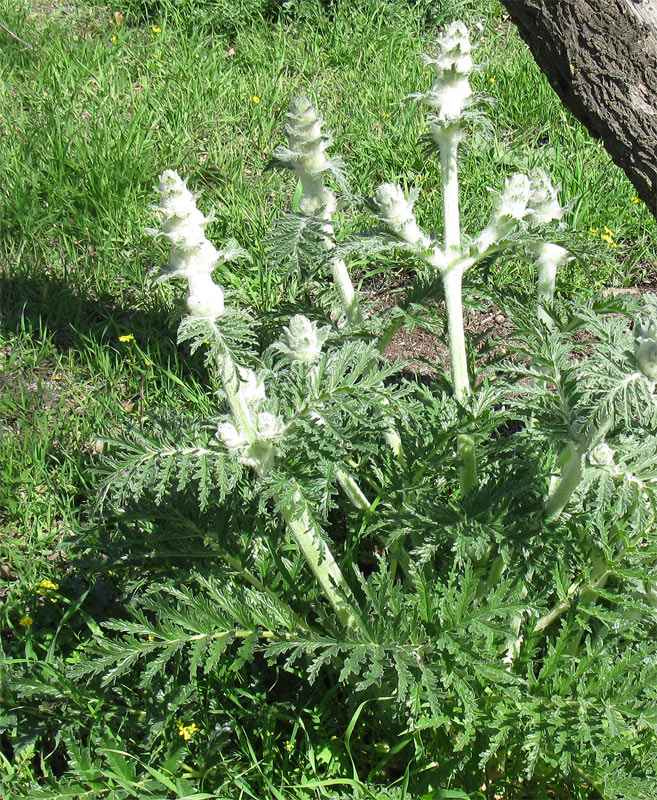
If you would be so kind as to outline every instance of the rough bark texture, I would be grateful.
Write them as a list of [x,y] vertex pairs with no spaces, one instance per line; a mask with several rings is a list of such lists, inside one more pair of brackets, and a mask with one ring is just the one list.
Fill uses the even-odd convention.
[[501,0],[537,62],[566,107],[581,121],[594,136],[601,139],[616,164],[622,168],[653,215],[657,218],[657,0]]

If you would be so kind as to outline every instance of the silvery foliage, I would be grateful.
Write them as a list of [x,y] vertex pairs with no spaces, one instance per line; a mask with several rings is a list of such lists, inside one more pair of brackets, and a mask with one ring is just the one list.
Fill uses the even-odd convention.
[[[111,637],[97,643],[99,657],[77,667],[77,676],[106,671],[114,681],[157,653],[159,670],[180,653],[193,664],[246,663],[257,651],[314,681],[322,670],[360,699],[388,698],[371,711],[388,732],[390,745],[414,758],[418,794],[450,784],[473,793],[485,782],[518,793],[558,792],[580,797],[657,798],[657,661],[654,644],[657,627],[657,401],[657,300],[620,297],[570,301],[556,293],[558,270],[583,251],[565,225],[568,210],[545,172],[511,175],[493,195],[491,216],[480,232],[452,247],[419,227],[414,209],[419,195],[387,182],[375,190],[369,205],[382,229],[342,240],[336,232],[334,196],[322,179],[342,169],[325,154],[331,143],[311,102],[294,100],[287,117],[288,147],[276,150],[276,166],[292,170],[303,185],[305,205],[274,227],[272,264],[291,264],[311,303],[279,315],[277,339],[271,343],[272,320],[231,312],[212,276],[216,264],[244,254],[234,243],[219,251],[204,237],[207,222],[183,182],[171,171],[161,176],[158,212],[172,255],[158,279],[186,279],[189,292],[180,337],[208,355],[221,385],[204,412],[115,438],[102,496],[122,509],[145,498],[165,506],[170,492],[198,498],[203,508],[232,521],[219,544],[242,568],[193,579],[195,587],[173,587],[164,581],[143,601],[134,599],[134,617],[168,629],[155,649],[136,628],[120,641],[135,652],[129,660]],[[523,255],[538,277],[538,292],[493,298],[514,326],[495,358],[482,358],[468,345],[468,391],[457,395],[439,364],[437,380],[420,382],[401,376],[377,349],[403,324],[435,326],[444,277],[457,268],[463,276],[509,250]],[[439,150],[466,133],[478,101],[467,79],[474,65],[467,30],[459,22],[444,30],[436,54],[425,61],[436,70],[433,89],[416,96],[430,107],[430,135]],[[398,248],[417,263],[418,275],[389,317],[371,309],[349,317],[349,286],[331,296],[312,283],[324,268],[337,276],[337,261]],[[476,453],[476,480],[463,486],[463,441]],[[194,632],[190,619],[205,618],[209,631],[225,631],[220,640]],[[295,545],[309,570],[279,550]],[[399,453],[388,445],[391,427],[400,439]],[[261,517],[244,516],[255,504]]]

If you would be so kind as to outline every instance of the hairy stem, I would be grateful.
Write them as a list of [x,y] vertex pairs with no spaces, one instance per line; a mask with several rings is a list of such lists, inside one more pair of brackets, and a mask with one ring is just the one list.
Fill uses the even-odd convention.
[[459,139],[458,133],[448,128],[442,132],[439,138],[442,175],[442,183],[444,222],[444,246],[448,258],[459,252],[461,247],[460,226],[458,170],[457,154]]
[[278,503],[281,513],[300,550],[322,589],[325,596],[332,606],[339,621],[345,627],[365,629],[362,621],[355,613],[356,604],[350,589],[317,524],[310,515],[300,491],[297,489],[288,501]]
[[[279,507],[290,531],[328,600],[334,609],[338,620],[345,626],[363,628],[363,624],[354,616],[352,605],[353,597],[337,563],[323,537],[320,529],[309,513],[300,491],[297,489],[291,500],[279,503]],[[225,350],[223,354],[217,357],[217,366],[224,390],[238,430],[251,438],[256,435],[250,410],[242,394],[239,390],[240,383],[238,371],[229,352]],[[356,498],[358,486],[345,472],[342,477],[352,496]]]
[[582,461],[596,439],[604,437],[611,423],[610,415],[606,412],[599,421],[591,420],[582,439],[577,443],[571,442],[559,459],[561,464],[561,474],[546,499],[544,508],[548,518],[554,518],[559,516],[569,501],[572,495],[581,482],[583,475]]
[[570,443],[562,457],[563,465],[560,478],[550,493],[545,503],[545,511],[548,518],[557,517],[564,509],[573,493],[581,482],[583,474],[582,465],[582,459],[586,450],[582,450],[581,446]]
[[[324,247],[328,252],[335,247],[331,238],[333,234],[333,227],[332,220],[336,205],[334,194],[323,186],[322,175],[312,176],[300,174],[304,193],[304,201],[301,206],[305,213],[312,214],[322,208],[322,217],[328,222],[324,227],[327,237],[324,241]],[[340,298],[343,309],[347,319],[347,323],[351,326],[360,324],[363,320],[358,298],[344,260],[340,258],[334,258],[329,262],[335,286]]]
[[[452,379],[455,397],[459,403],[463,403],[470,393],[470,385],[468,371],[462,307],[462,272],[459,268],[448,270],[443,277],[447,315]],[[461,463],[460,470],[460,481],[461,491],[464,496],[477,482],[476,452],[473,437],[461,434],[458,438],[458,451]]]

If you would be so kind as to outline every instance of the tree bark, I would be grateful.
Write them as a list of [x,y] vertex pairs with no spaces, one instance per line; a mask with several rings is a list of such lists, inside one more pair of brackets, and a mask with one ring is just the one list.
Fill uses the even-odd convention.
[[600,138],[616,164],[622,168],[653,215],[657,218],[657,0],[501,0],[541,69],[564,104],[585,126],[594,137]]

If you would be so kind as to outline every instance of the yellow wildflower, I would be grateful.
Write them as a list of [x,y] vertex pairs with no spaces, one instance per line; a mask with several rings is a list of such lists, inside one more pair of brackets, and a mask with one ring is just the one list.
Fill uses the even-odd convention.
[[153,25],[151,28],[152,32],[157,35],[161,33],[161,28],[157,26]]
[[640,198],[638,196],[634,196],[631,198],[631,202],[636,204],[640,202]]
[[608,235],[612,236],[614,235],[614,231],[607,226],[604,226],[604,232]]
[[293,743],[289,740],[285,742],[285,748],[287,752],[293,752],[295,748]]
[[111,42],[116,42],[117,40],[116,34],[109,37],[109,38]]
[[185,741],[189,741],[199,729],[197,725],[193,723],[186,725],[182,721],[178,721],[177,724],[179,734]]
[[496,82],[496,78],[494,77],[490,77],[489,79],[489,83],[491,84],[495,84]]
[[33,623],[33,618],[28,614],[24,615],[19,621],[19,625],[23,627],[29,628]]
[[616,248],[618,246],[617,245],[612,236],[613,235],[608,234],[604,233],[606,234],[601,234],[600,239],[611,246],[612,247]]
[[598,228],[596,227],[589,227],[589,233],[592,235],[596,235],[598,231]]
[[382,111],[381,114],[382,117],[387,118],[391,118],[391,113],[384,111]]
[[48,579],[43,579],[39,584],[39,586],[37,590],[37,594],[41,595],[45,595],[49,590],[55,591],[59,589],[59,584],[56,583]]
[[261,98],[259,96],[255,95],[253,95],[252,98],[252,102],[256,104],[260,103],[261,102]]
[[135,339],[134,335],[130,334],[126,334],[118,337],[119,342],[130,342],[135,340]]

